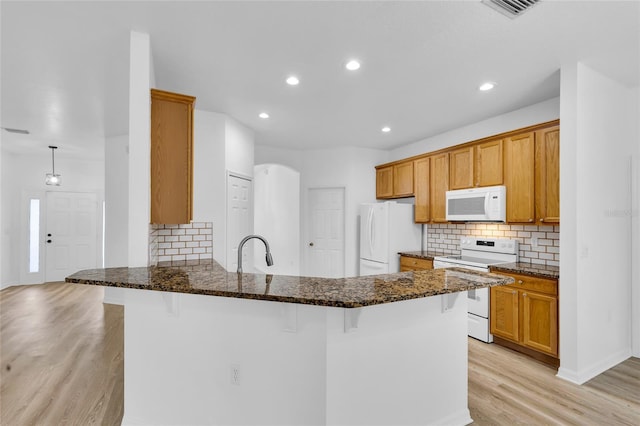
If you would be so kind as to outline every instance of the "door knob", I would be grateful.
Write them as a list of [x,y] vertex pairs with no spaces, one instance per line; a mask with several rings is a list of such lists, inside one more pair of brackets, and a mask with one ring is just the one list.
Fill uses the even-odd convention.
[[312,243],[311,241],[309,244],[310,247],[313,247],[314,245],[313,241]]
[[50,239],[49,239],[45,242],[50,243],[53,241]]
[[48,232],[47,237],[51,237],[52,235],[53,234],[49,233]]

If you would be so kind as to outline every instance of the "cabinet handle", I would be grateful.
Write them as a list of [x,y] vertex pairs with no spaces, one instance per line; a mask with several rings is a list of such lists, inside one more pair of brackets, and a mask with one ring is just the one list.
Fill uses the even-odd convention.
[[527,297],[527,293],[523,293],[523,297]]
[[541,217],[540,222],[544,222],[544,218],[542,218]]
[[535,220],[531,218],[527,221],[529,222],[530,222],[530,223],[534,221]]
[[523,281],[522,280],[518,280],[518,284],[523,284]]
[[514,290],[513,289],[512,294],[516,295],[514,294],[517,294],[517,291]]

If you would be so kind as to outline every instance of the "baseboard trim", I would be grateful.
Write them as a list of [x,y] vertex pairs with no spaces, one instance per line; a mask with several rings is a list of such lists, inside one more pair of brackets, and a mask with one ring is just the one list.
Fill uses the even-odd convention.
[[586,368],[579,371],[568,369],[561,366],[558,370],[557,377],[564,380],[580,385],[585,383],[595,377],[624,361],[632,356],[631,348],[626,348],[602,360],[597,362]]

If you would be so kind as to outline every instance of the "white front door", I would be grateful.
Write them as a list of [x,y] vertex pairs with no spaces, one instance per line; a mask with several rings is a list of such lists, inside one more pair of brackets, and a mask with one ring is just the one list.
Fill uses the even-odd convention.
[[97,220],[97,198],[95,193],[47,192],[45,239],[46,245],[46,274],[45,278],[47,282],[58,281],[63,281],[65,277],[83,269],[97,268],[97,249],[98,243]]
[[[236,271],[237,267],[238,245],[242,238],[252,233],[253,226],[252,207],[253,200],[252,191],[252,182],[250,179],[233,175],[228,175],[227,198],[227,250],[226,269],[229,271]],[[252,246],[249,242],[243,251],[243,270],[247,272],[251,271],[253,267],[253,250]]]
[[307,246],[307,271],[310,276],[335,278],[344,277],[345,264],[344,245],[345,224],[344,211],[344,188],[321,188],[309,190],[309,217],[307,235],[308,239]]

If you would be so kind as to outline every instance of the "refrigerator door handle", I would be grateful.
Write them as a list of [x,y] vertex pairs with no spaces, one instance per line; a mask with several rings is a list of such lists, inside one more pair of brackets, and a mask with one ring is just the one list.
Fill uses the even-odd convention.
[[369,240],[370,250],[373,257],[374,250],[375,236],[374,232],[375,232],[374,222],[375,218],[374,212],[374,208],[373,207],[370,211],[369,220]]

